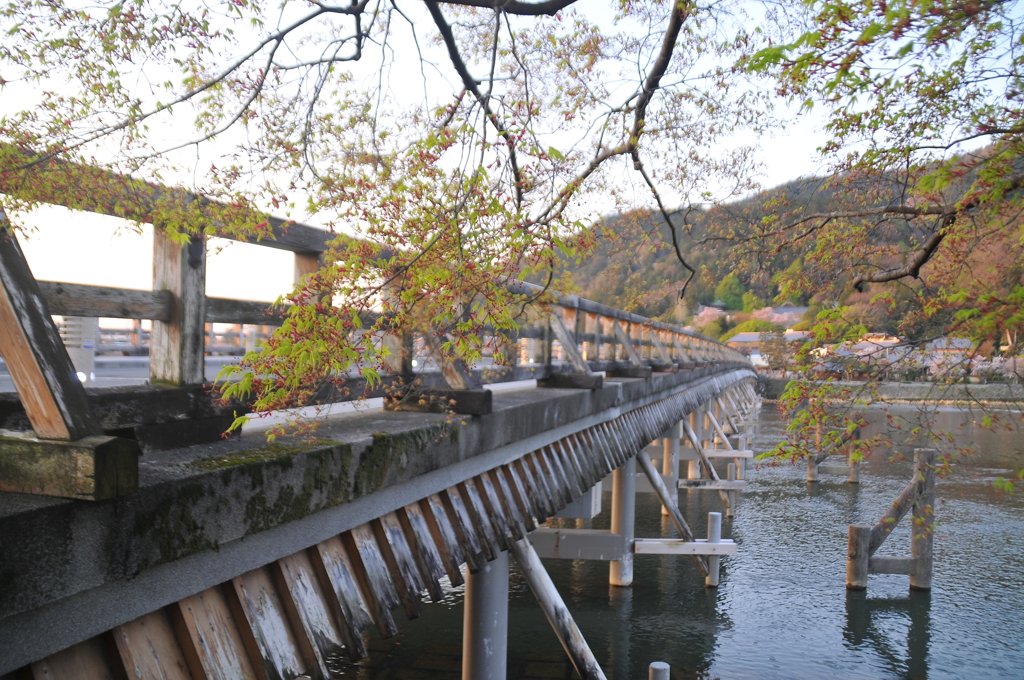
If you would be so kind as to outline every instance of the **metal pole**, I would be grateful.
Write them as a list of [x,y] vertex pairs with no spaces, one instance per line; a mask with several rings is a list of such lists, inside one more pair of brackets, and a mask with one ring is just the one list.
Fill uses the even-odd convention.
[[509,540],[509,550],[515,558],[523,575],[555,633],[570,659],[576,671],[583,680],[607,680],[603,672],[556,589],[528,538],[524,538],[517,541]]
[[505,680],[507,667],[508,606],[509,562],[508,552],[501,551],[493,561],[483,563],[479,571],[466,577],[464,616],[462,675],[463,680]]
[[611,533],[622,535],[624,550],[622,559],[609,562],[609,584],[616,586],[630,586],[633,579],[633,550],[635,511],[636,484],[635,480],[636,460],[635,455],[613,472],[611,520]]
[[664,662],[654,662],[649,665],[649,680],[670,680],[670,665]]
[[[708,543],[719,543],[721,539],[722,514],[717,512],[708,512]],[[705,581],[707,587],[717,587],[719,584],[720,566],[720,556],[708,556],[708,571]]]

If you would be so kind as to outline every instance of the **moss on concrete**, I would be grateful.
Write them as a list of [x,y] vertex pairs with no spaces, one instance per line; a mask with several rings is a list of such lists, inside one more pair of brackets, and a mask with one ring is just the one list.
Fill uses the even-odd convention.
[[206,537],[204,524],[195,518],[193,510],[197,503],[208,494],[202,484],[192,484],[178,491],[173,498],[166,499],[150,512],[140,515],[136,524],[135,534],[156,548],[157,558],[144,557],[139,565],[140,570],[152,564],[166,563],[203,550],[216,549],[218,545],[216,541]]
[[373,435],[373,444],[362,452],[355,474],[354,495],[358,497],[377,491],[384,486],[392,472],[402,471],[415,457],[422,456],[430,446],[446,438],[453,444],[457,442],[457,428],[447,423],[441,423],[431,427],[398,434],[389,434],[377,433]]

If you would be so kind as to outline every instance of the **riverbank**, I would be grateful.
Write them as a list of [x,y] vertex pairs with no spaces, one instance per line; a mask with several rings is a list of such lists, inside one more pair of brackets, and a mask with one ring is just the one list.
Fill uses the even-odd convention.
[[[947,384],[922,382],[906,383],[889,382],[877,384],[878,397],[886,402],[907,404],[929,402],[945,405],[965,406],[970,405],[999,405],[1024,404],[1024,385],[1003,383],[977,384]],[[766,389],[764,397],[767,400],[777,400],[784,391],[791,379],[765,377],[764,382]],[[839,381],[834,385],[851,388],[854,394],[861,393],[866,395],[867,383],[855,381]]]

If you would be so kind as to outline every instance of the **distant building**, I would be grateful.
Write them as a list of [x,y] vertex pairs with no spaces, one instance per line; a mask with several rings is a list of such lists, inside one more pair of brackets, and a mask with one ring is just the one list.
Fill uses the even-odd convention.
[[[727,345],[744,353],[749,356],[755,353],[760,354],[760,332],[741,332],[733,336],[726,341]],[[800,343],[805,342],[810,335],[810,331],[794,331],[788,328],[784,335],[785,341],[789,343]]]

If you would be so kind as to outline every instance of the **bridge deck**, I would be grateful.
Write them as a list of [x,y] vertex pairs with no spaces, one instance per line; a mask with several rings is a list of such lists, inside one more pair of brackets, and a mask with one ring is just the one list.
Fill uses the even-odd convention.
[[96,504],[0,492],[0,563],[6,586],[0,592],[0,674],[325,540],[594,425],[615,420],[620,414],[673,397],[673,418],[678,419],[686,409],[681,394],[692,408],[730,384],[752,375],[748,364],[723,365],[674,373],[658,373],[648,379],[611,379],[599,390],[536,389],[495,392],[492,414],[452,420],[437,414],[406,412],[357,412],[327,423],[318,431],[319,444],[286,439],[267,447],[248,438],[149,454],[140,459],[140,493]]

